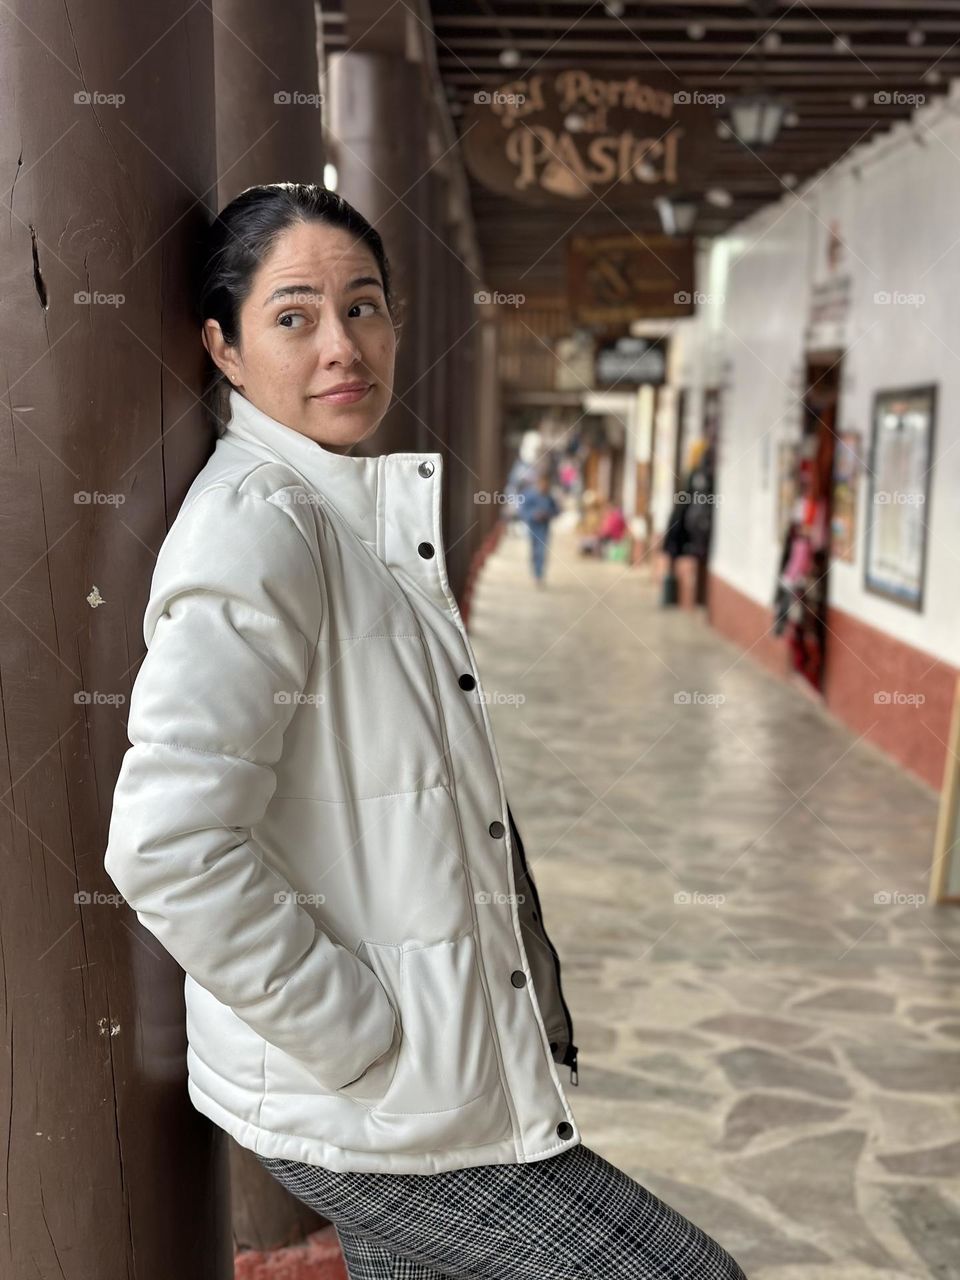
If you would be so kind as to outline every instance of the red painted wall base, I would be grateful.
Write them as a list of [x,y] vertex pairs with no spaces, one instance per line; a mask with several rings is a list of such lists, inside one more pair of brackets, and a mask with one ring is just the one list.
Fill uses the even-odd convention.
[[502,519],[497,519],[475,552],[471,560],[463,593],[463,598],[458,602],[465,629],[469,631],[470,610],[475,585],[486,558],[494,551],[506,529],[506,522]]
[[237,1253],[235,1257],[235,1280],[349,1280],[337,1237],[332,1225],[309,1235],[303,1243],[267,1252],[250,1250]]
[[[942,783],[953,700],[958,669],[906,644],[836,608],[830,608],[827,617],[828,628],[823,705],[855,733],[875,744],[923,781],[939,791]],[[712,572],[708,580],[708,620],[720,633],[747,651],[750,657],[775,674],[789,679],[793,672],[784,639],[772,634],[773,610],[760,605]]]

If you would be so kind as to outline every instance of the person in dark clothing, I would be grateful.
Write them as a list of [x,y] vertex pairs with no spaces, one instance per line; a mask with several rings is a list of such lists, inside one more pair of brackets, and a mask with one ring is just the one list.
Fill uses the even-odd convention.
[[665,593],[665,603],[675,603],[675,562],[678,557],[689,555],[696,556],[698,569],[696,597],[699,604],[705,600],[706,574],[712,528],[712,516],[715,503],[714,484],[713,451],[707,442],[699,440],[691,446],[688,470],[681,489],[676,493],[672,515],[663,539],[663,550],[670,560],[668,579],[673,586]]

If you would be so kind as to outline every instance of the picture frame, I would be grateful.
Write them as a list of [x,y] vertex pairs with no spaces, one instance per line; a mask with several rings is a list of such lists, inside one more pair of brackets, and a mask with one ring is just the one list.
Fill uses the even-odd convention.
[[938,384],[927,384],[903,388],[876,391],[872,407],[864,559],[864,590],[916,611],[923,612],[927,550],[931,468],[933,455]]

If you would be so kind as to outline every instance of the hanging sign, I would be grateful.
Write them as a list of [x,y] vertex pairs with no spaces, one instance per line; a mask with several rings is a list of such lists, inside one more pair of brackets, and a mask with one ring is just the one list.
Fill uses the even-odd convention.
[[476,179],[493,191],[530,203],[544,205],[601,198],[615,207],[650,203],[650,196],[702,185],[711,154],[724,95],[685,89],[674,77],[570,68],[528,75],[493,90],[478,90],[466,115],[461,140],[466,164]]
[[846,266],[847,247],[841,232],[840,220],[836,218],[827,223],[817,218],[811,234],[820,241],[815,260],[814,279],[810,290],[808,316],[804,336],[804,350],[811,352],[843,349],[849,344],[849,326],[854,297],[853,278]]
[[621,336],[613,341],[601,344],[598,348],[596,356],[595,385],[600,389],[621,386],[662,385],[666,379],[667,337],[656,339],[628,336]]
[[626,324],[635,319],[677,318],[695,313],[697,297],[694,287],[694,252],[692,239],[624,232],[597,236],[575,235],[568,240],[568,298],[570,310],[577,323],[592,326]]

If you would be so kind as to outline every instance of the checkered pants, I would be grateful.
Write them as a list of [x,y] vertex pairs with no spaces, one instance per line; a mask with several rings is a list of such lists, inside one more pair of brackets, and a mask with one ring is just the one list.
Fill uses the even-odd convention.
[[258,1157],[266,1169],[292,1193],[334,1223],[351,1280],[611,1280],[747,1280],[739,1265],[716,1241],[615,1166],[581,1142],[555,1156],[529,1163],[484,1165],[424,1175],[340,1172],[281,1158]]

